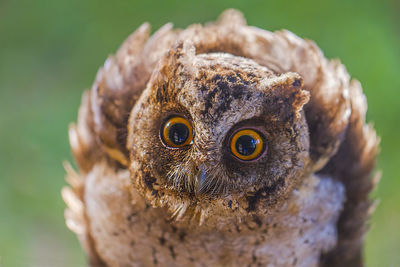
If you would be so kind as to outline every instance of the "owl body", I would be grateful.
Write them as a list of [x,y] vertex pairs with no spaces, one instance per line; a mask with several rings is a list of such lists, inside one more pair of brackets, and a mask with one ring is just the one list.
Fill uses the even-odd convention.
[[204,26],[193,25],[184,30],[173,30],[169,23],[149,38],[148,24],[144,24],[126,40],[115,56],[111,56],[100,71],[91,90],[84,94],[77,124],[70,127],[70,143],[79,168],[79,174],[68,167],[68,181],[73,186],[62,191],[69,208],[66,212],[67,225],[78,235],[92,265],[121,266],[362,266],[361,252],[365,223],[370,207],[368,195],[374,183],[371,177],[378,144],[373,128],[365,124],[365,99],[358,81],[352,81],[340,62],[326,60],[315,45],[286,31],[274,33],[247,26],[240,12],[229,10],[215,23]]
[[227,220],[224,214],[218,214],[212,222],[204,222],[201,226],[196,222],[171,222],[171,215],[161,209],[149,208],[140,197],[139,192],[135,192],[138,197],[134,199],[126,189],[130,186],[129,172],[121,172],[116,175],[113,171],[109,172],[103,165],[97,165],[87,178],[86,209],[89,218],[93,241],[96,245],[96,250],[109,266],[153,266],[157,265],[168,266],[245,266],[250,265],[259,266],[318,266],[321,251],[329,251],[337,242],[336,222],[344,200],[344,187],[330,178],[308,177],[301,189],[294,191],[287,204],[267,216],[249,216],[238,221],[233,218]]

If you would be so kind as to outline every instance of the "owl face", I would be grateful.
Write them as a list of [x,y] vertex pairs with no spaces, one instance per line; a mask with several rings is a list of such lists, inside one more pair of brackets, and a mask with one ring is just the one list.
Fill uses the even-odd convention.
[[302,82],[301,77],[294,73],[278,75],[250,60],[223,53],[196,54],[193,45],[180,43],[166,54],[160,62],[141,97],[133,109],[130,118],[128,144],[132,165],[134,184],[143,190],[145,196],[155,203],[162,205],[164,197],[173,197],[175,202],[187,201],[194,205],[200,201],[212,201],[217,198],[225,197],[247,200],[247,210],[256,210],[259,205],[273,205],[280,198],[286,195],[306,171],[309,145],[308,130],[302,108],[309,98],[308,92],[301,90]]

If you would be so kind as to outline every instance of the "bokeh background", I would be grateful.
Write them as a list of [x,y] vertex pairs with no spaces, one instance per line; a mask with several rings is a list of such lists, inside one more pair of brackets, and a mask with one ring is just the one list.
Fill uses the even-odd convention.
[[185,27],[191,23],[204,22],[215,19],[221,11],[229,7],[235,7],[244,12],[249,24],[271,30],[288,29],[303,37],[315,40],[329,58],[340,58],[353,77],[361,81],[369,102],[368,119],[373,122],[382,140],[378,165],[383,173],[383,180],[371,196],[380,203],[371,221],[371,230],[367,237],[365,252],[367,266],[400,266],[400,102],[400,0],[351,1],[347,0],[323,1],[319,0],[299,1],[241,1],[235,0],[167,1],[41,0],[0,0],[0,266],[85,266],[84,255],[74,235],[66,229],[63,217],[64,204],[60,196],[60,190],[65,183],[62,161],[71,159],[67,135],[68,124],[76,119],[80,98],[84,89],[90,87],[98,68],[102,65],[108,54],[113,53],[125,38],[143,22],[149,21],[155,30],[165,23],[172,21],[176,27]]

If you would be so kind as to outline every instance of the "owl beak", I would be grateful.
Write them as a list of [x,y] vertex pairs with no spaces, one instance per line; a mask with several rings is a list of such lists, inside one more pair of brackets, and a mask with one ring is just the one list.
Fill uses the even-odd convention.
[[208,176],[205,168],[203,164],[201,164],[199,170],[197,174],[196,189],[196,194],[199,195],[205,193],[206,189],[206,181]]

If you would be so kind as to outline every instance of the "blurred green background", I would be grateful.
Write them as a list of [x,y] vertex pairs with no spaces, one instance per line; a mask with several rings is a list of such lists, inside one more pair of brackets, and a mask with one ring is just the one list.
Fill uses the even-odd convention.
[[174,22],[176,27],[184,27],[192,23],[214,20],[221,11],[229,7],[234,7],[243,11],[249,24],[272,30],[286,28],[303,37],[315,40],[329,58],[340,58],[353,77],[361,81],[369,102],[368,119],[373,122],[382,139],[379,167],[383,172],[383,179],[373,195],[380,203],[371,221],[371,230],[368,234],[365,253],[368,266],[400,266],[400,118],[400,15],[400,4],[398,0],[370,1],[323,1],[319,0],[303,1],[237,1],[233,0],[171,1],[37,0],[0,0],[0,266],[85,266],[83,253],[74,235],[66,229],[63,217],[64,204],[60,196],[60,190],[64,184],[62,160],[71,160],[67,136],[67,125],[75,120],[83,89],[90,87],[98,68],[102,65],[108,54],[113,53],[125,38],[143,22],[147,21],[152,24],[153,30],[170,21]]

